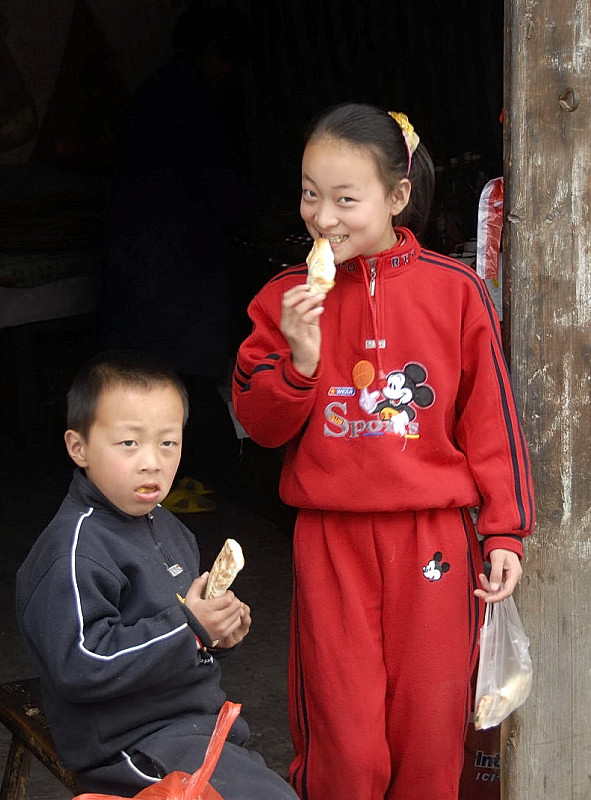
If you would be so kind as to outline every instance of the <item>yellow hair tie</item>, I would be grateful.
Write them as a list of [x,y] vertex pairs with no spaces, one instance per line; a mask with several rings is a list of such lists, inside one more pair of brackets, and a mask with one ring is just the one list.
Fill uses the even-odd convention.
[[408,148],[412,156],[418,146],[420,139],[413,126],[410,122],[406,114],[399,112],[395,112],[389,111],[388,113],[397,123],[401,129],[406,140]]

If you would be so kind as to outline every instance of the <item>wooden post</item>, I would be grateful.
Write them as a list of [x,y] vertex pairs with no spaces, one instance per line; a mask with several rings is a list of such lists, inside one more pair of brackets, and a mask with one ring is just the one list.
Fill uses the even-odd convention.
[[531,452],[537,498],[537,530],[526,546],[525,575],[516,597],[530,639],[535,679],[530,699],[503,727],[502,800],[590,800],[591,794],[591,4],[584,0],[505,0],[505,197],[504,262],[510,294],[505,305],[510,314],[512,376]]

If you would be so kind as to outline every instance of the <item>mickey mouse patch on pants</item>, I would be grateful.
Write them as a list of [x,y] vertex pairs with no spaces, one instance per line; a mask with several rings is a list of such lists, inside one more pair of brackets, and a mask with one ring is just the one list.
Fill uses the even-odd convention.
[[431,582],[436,582],[442,579],[442,575],[450,571],[450,563],[442,561],[443,557],[441,552],[437,551],[427,565],[422,568],[424,577]]

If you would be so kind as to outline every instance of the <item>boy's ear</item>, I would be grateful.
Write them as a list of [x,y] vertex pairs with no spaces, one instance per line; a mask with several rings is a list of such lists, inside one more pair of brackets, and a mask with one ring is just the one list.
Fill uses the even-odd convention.
[[399,182],[397,186],[393,189],[389,197],[390,203],[391,215],[395,217],[401,213],[407,205],[409,201],[411,192],[411,183],[407,178],[403,178]]
[[84,439],[79,432],[70,429],[65,432],[64,437],[65,442],[68,453],[77,466],[82,467],[89,466],[86,457],[86,444]]

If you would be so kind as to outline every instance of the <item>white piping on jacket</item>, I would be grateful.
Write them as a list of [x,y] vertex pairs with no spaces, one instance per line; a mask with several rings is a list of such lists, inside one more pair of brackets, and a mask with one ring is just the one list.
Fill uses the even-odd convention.
[[131,759],[131,758],[123,749],[121,753],[128,767],[134,774],[151,783],[155,783],[159,782],[160,778],[152,776],[150,776],[138,769]]
[[141,644],[118,651],[110,655],[101,655],[90,650],[85,646],[84,625],[84,620],[77,581],[76,568],[76,552],[81,528],[84,520],[90,517],[94,510],[94,507],[89,507],[88,511],[81,514],[76,527],[72,544],[70,559],[71,569],[71,579],[75,597],[75,602],[77,614],[79,630],[78,635],[78,648],[86,655],[100,661],[110,661],[124,655],[142,650],[154,644],[167,639],[188,627],[188,623],[183,624],[177,628],[167,633],[154,638]]

